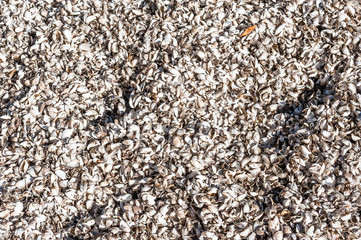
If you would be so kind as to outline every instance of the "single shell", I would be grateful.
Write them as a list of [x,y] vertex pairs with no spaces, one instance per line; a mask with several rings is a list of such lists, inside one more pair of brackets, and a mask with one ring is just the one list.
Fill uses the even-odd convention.
[[200,74],[205,74],[206,73],[204,69],[200,67],[196,67],[194,70],[195,73]]
[[304,156],[308,157],[311,153],[305,146],[301,146],[301,152]]
[[281,231],[277,231],[273,236],[273,240],[283,240],[283,232]]
[[74,129],[67,129],[63,131],[61,135],[61,139],[64,140],[68,138],[70,138],[74,131]]
[[178,148],[181,146],[181,141],[180,137],[174,137],[172,141],[173,145]]
[[63,180],[67,179],[66,178],[66,173],[64,171],[60,170],[56,170],[55,173],[57,176]]
[[203,134],[208,134],[208,132],[209,132],[211,128],[210,124],[207,121],[203,121],[199,123],[197,127],[198,127],[198,131],[202,133]]
[[72,33],[69,29],[65,29],[63,32],[64,35],[66,40],[69,42],[71,42],[72,38],[73,38],[73,34]]

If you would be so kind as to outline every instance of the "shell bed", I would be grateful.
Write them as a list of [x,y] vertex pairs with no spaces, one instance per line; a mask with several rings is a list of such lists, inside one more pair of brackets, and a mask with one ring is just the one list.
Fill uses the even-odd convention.
[[0,240],[21,239],[77,239],[116,240],[181,239],[220,240],[227,239],[320,240],[361,239],[361,2],[355,0],[109,0],[0,0]]

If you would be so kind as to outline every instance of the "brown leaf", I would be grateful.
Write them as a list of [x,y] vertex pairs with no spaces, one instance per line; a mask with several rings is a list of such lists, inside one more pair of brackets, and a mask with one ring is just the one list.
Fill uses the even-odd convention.
[[256,26],[250,26],[252,27],[248,27],[242,34],[241,37],[248,35],[248,34],[254,30]]
[[13,71],[9,73],[9,76],[10,78],[15,74],[16,70],[15,68]]

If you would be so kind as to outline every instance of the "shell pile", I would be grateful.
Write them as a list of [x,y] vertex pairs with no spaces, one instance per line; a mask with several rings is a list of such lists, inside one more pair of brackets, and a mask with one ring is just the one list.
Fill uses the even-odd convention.
[[93,0],[35,1],[0,0],[0,239],[276,239],[361,239],[361,231],[361,6],[358,0],[244,0],[137,0],[109,1]]

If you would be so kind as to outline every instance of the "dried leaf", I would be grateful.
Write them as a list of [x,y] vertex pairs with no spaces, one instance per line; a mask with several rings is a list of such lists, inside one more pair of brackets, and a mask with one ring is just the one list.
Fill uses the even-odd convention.
[[10,74],[9,72],[9,76],[10,78],[15,74],[16,70],[15,68]]
[[243,37],[247,35],[254,30],[256,26],[250,26],[252,27],[248,27],[242,34],[241,37]]

